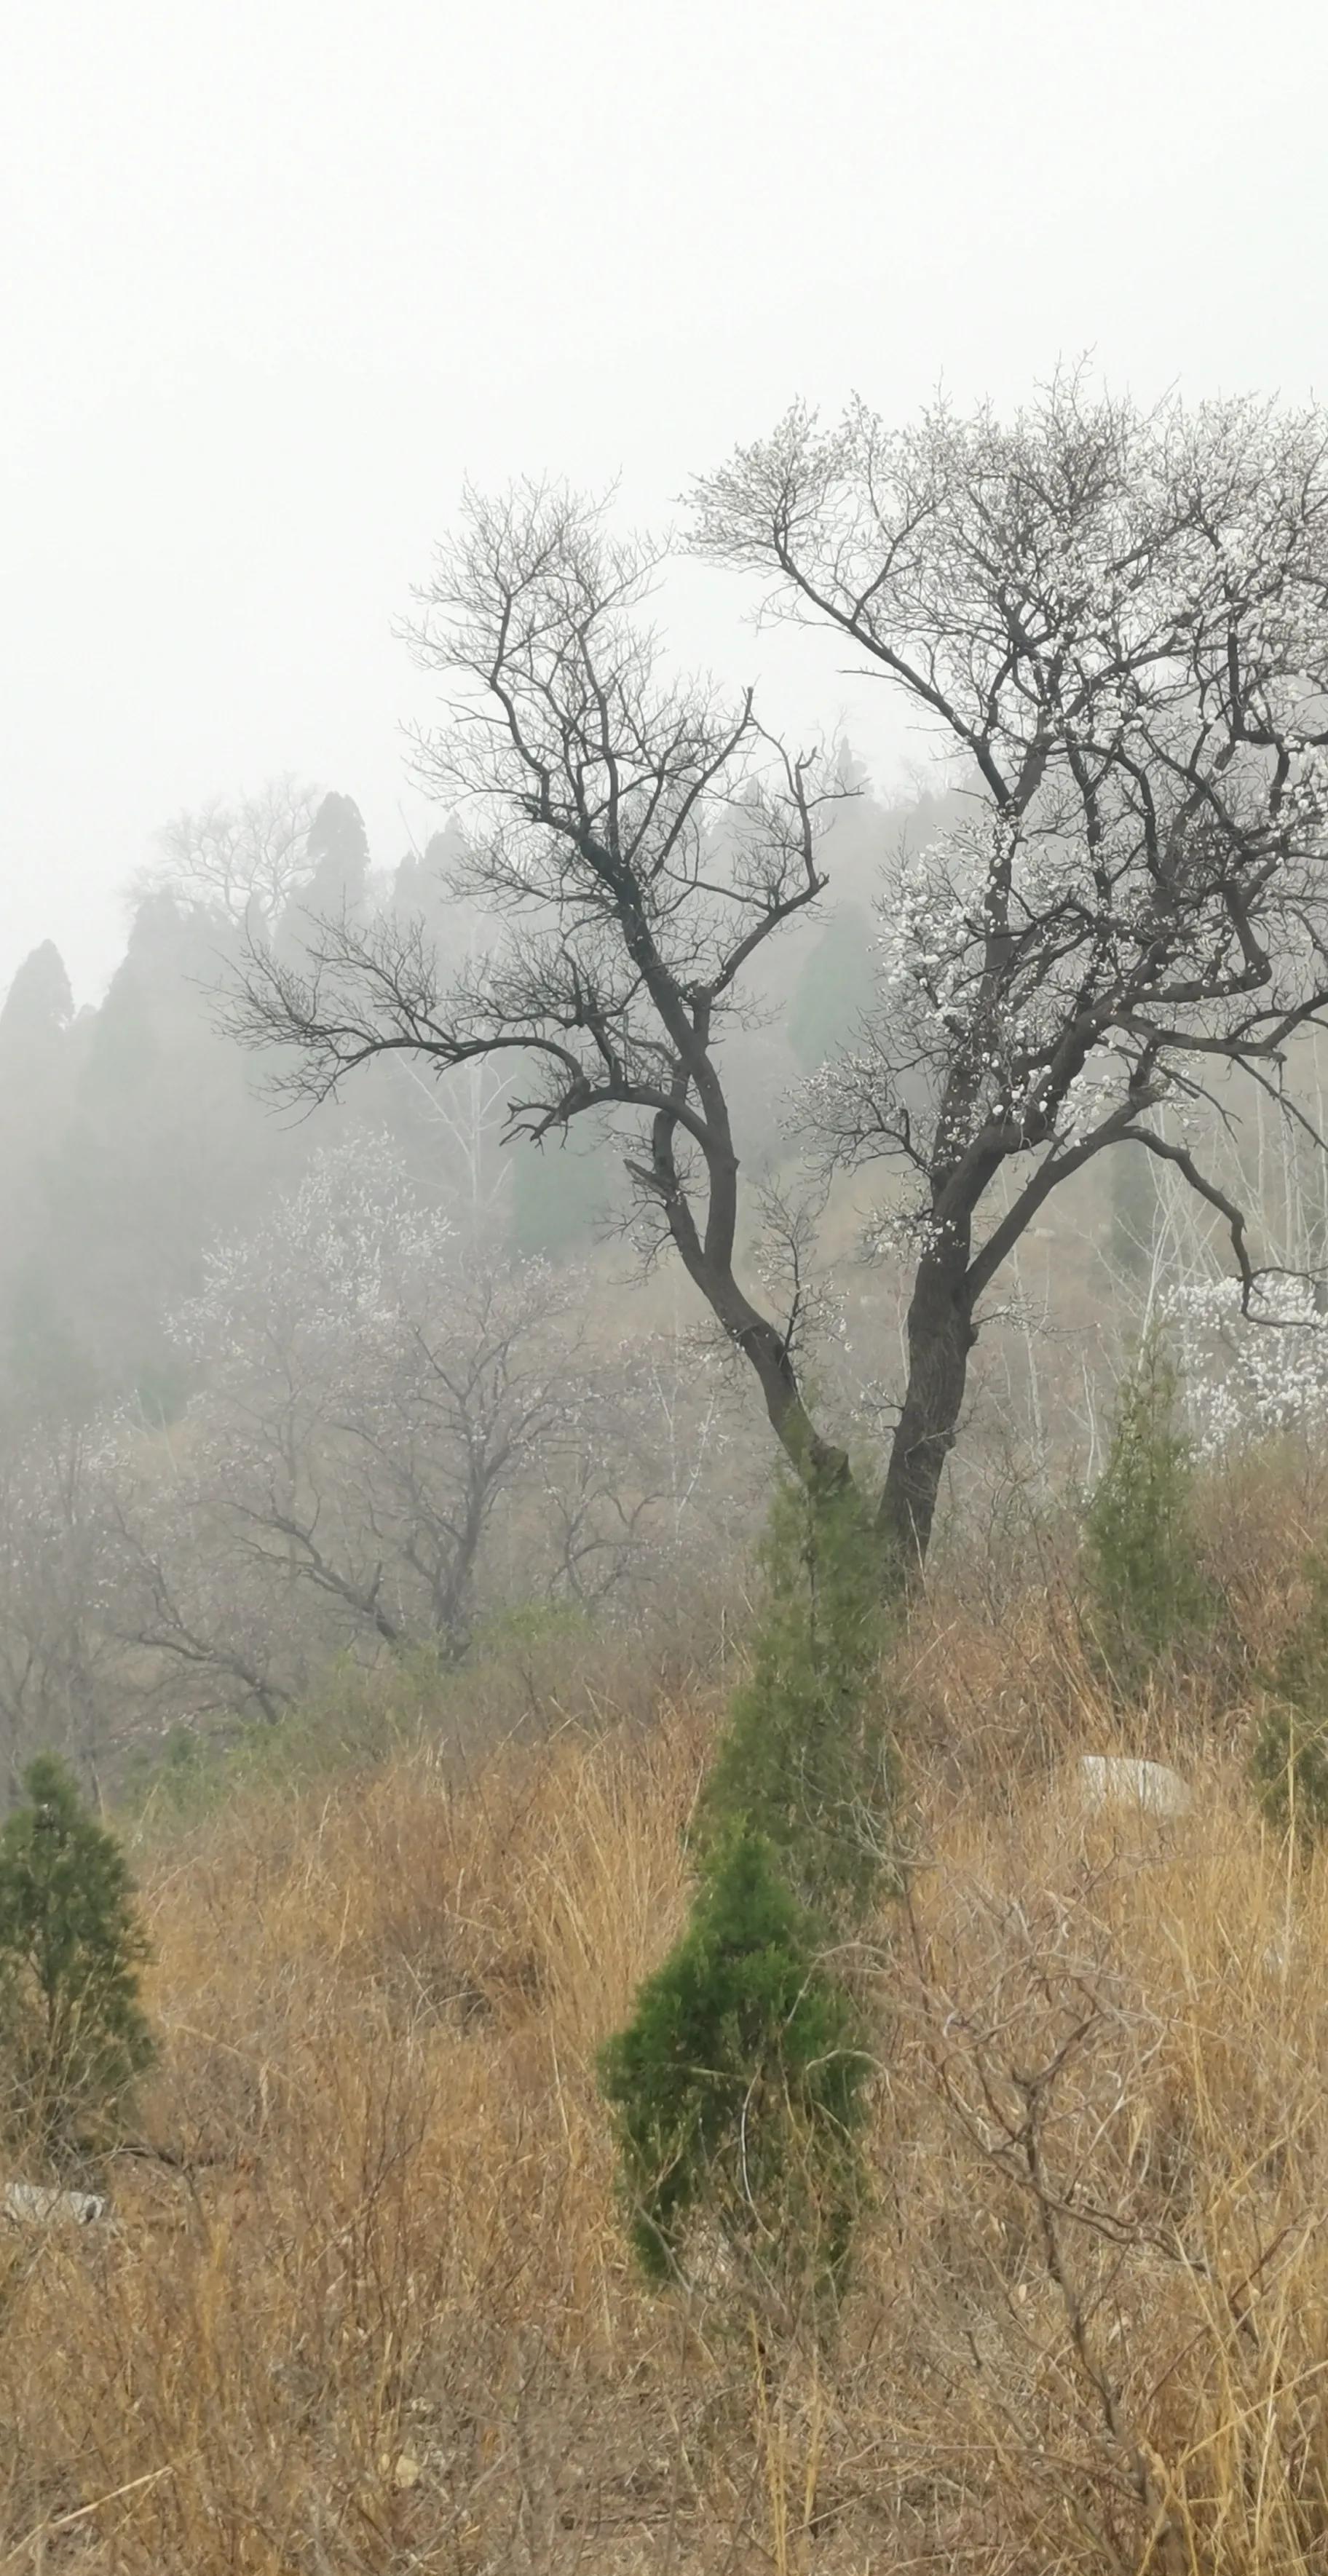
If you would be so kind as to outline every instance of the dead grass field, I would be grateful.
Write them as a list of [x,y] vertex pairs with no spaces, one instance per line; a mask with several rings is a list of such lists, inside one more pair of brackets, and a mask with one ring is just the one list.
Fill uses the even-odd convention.
[[[0,2239],[0,2570],[112,2576],[473,2576],[522,2571],[1030,2575],[1291,2576],[1328,2567],[1328,1856],[1295,1862],[1254,1817],[1238,1759],[1244,1712],[1203,1682],[1124,1723],[1096,1695],[1062,1606],[1032,1588],[999,1619],[939,1603],[912,1643],[915,1879],[859,1962],[880,2029],[871,2159],[877,2201],[834,2345],[771,2325],[733,2281],[658,2300],[638,2289],[623,2252],[592,2056],[671,1937],[684,1901],[680,1840],[715,1714],[704,1693],[497,1752],[455,1777],[427,1746],[283,1794],[243,1790],[214,1818],[145,1849],[137,1866],[157,1957],[148,1998],[165,2042],[146,2127],[185,2161],[115,2160],[112,2225]],[[1058,1784],[1069,1751],[1118,1747],[1178,1758],[1198,1791],[1192,1818],[1085,1826]],[[1219,1540],[1268,1634],[1285,1611],[1288,1544],[1247,1509]]]

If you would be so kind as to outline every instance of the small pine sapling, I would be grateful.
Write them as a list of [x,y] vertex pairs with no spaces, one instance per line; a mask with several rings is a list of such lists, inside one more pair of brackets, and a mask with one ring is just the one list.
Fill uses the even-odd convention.
[[1193,1460],[1181,1419],[1179,1378],[1156,1332],[1146,1339],[1135,1368],[1120,1390],[1107,1463],[1085,1514],[1083,1561],[1089,1592],[1088,1627],[1096,1655],[1114,1686],[1125,1694],[1138,1690],[1163,1658],[1190,1637],[1212,1626],[1215,1604],[1198,1562],[1191,1519]]
[[746,1824],[724,1830],[707,1853],[687,1931],[661,1969],[641,1987],[632,2023],[601,2052],[601,2085],[615,2118],[633,2245],[649,2278],[663,2282],[679,2273],[688,2223],[704,2204],[726,2241],[783,2272],[805,2266],[817,2285],[836,2282],[846,2258],[859,2191],[855,2133],[863,2114],[862,2089],[869,2066],[855,2004],[843,1986],[820,1963],[823,1929],[789,1891],[770,1841]]
[[156,2047],[139,2003],[139,1972],[148,1948],[134,1909],[131,1877],[118,1843],[86,1810],[67,1765],[50,1754],[30,1762],[22,1778],[23,1800],[0,1829],[0,2053],[7,2122],[15,2137],[60,2165],[105,2143],[122,2115],[136,2081],[151,2063]]
[[640,1990],[632,2022],[601,2053],[601,2086],[614,2118],[633,2243],[648,2275],[662,2281],[682,2272],[689,2231],[705,2214],[763,2276],[825,2292],[840,2283],[863,2190],[858,2145],[869,2066],[861,2008],[827,1955],[865,1916],[882,1887],[899,1885],[893,1833],[893,1771],[872,1684],[882,1642],[870,1531],[851,1487],[818,1496],[790,1483],[777,1499],[763,1561],[769,1597],[752,1662],[700,1802],[692,1841],[698,1872],[689,1925],[671,1955]]
[[766,1606],[753,1648],[751,1676],[735,1693],[727,1725],[698,1805],[696,1844],[743,1822],[770,1840],[788,1884],[804,1903],[839,1929],[859,1921],[885,1882],[898,1886],[893,1843],[894,1760],[875,1682],[886,1632],[879,1573],[879,1545],[857,1490],[847,1483],[821,1495],[786,1478],[776,1495],[761,1556]]

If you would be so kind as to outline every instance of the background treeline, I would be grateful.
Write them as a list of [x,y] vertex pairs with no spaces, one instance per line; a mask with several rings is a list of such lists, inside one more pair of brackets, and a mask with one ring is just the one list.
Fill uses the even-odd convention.
[[[317,921],[393,910],[452,962],[481,947],[493,926],[446,887],[466,853],[457,822],[392,869],[376,866],[354,801],[287,782],[175,821],[135,890],[126,951],[99,1005],[76,1010],[59,954],[45,944],[18,969],[0,1021],[0,1754],[12,1778],[35,1748],[64,1750],[93,1778],[172,1732],[280,1720],[338,1659],[420,1654],[453,1666],[511,1619],[656,1620],[722,1639],[768,1497],[769,1436],[746,1384],[672,1270],[634,1240],[621,1158],[580,1144],[503,1145],[504,1114],[522,1067],[478,1064],[437,1084],[408,1056],[381,1058],[339,1099],[295,1118],[274,1108],[258,1062],[222,1032],[216,999],[250,941],[298,958]],[[996,1559],[1021,1545],[1055,1493],[1096,1479],[1116,1381],[1140,1334],[1165,1310],[1181,1343],[1201,1446],[1309,1422],[1323,1391],[1315,1317],[1271,1337],[1241,1326],[1205,1212],[1147,1158],[1118,1155],[1023,1245],[994,1317],[949,1493],[950,1524]],[[935,834],[956,800],[882,805],[845,744],[823,857],[831,888],[819,916],[769,951],[764,986],[725,1049],[758,1216],[743,1255],[781,1303],[844,1440],[866,1455],[888,1431],[897,1390],[908,1260],[862,1183],[804,1173],[792,1128],[798,1081],[854,1043],[872,998],[883,857]],[[1323,1158],[1258,1096],[1217,1140],[1251,1190],[1275,1256],[1323,1267]]]
[[[76,1010],[61,956],[48,941],[21,964],[0,1011],[0,1177],[7,1217],[0,1257],[0,1362],[10,1409],[130,1397],[159,1417],[180,1403],[180,1363],[166,1320],[201,1285],[207,1245],[252,1223],[274,1196],[291,1188],[326,1143],[351,1128],[391,1142],[426,1188],[515,1254],[584,1253],[621,1203],[612,1168],[579,1144],[541,1154],[500,1151],[503,1101],[520,1080],[483,1071],[440,1089],[405,1061],[366,1078],[345,1110],[333,1104],[302,1125],[274,1119],[253,1066],[217,1029],[214,999],[251,936],[297,958],[313,921],[385,911],[420,924],[451,961],[493,934],[480,913],[447,898],[446,881],[464,843],[455,821],[394,867],[375,866],[355,802],[281,780],[255,797],[181,817],[161,834],[157,859],[135,886],[126,952],[99,1004]],[[779,1155],[781,1098],[795,1077],[846,1044],[872,993],[872,902],[884,836],[934,831],[945,810],[939,798],[887,813],[868,796],[835,810],[828,860],[836,901],[808,938],[784,949],[754,1026],[741,1037],[743,1103],[764,1151]],[[862,770],[845,745],[840,775],[864,787]]]
[[[12,2043],[3,2104],[32,2171],[95,2182],[110,2223],[13,2225],[0,2238],[0,2529],[19,2551],[84,2528],[90,2570],[325,2563],[329,2532],[366,2576],[421,2566],[818,2565],[847,2576],[883,2559],[937,2570],[1319,2567],[1324,2546],[1323,1931],[1328,1915],[1325,1767],[1324,1327],[1308,1285],[1289,1277],[1283,1330],[1244,1324],[1217,1238],[1145,1166],[1064,1193],[1001,1292],[925,1588],[840,1684],[889,1739],[883,1810],[908,1866],[877,1873],[852,1946],[872,2043],[852,2126],[866,2190],[835,2335],[803,2330],[699,2223],[685,2309],[651,2294],[625,2258],[621,2189],[595,2066],[686,1924],[723,1707],[802,1808],[821,1701],[769,1556],[764,1613],[741,1634],[772,1446],[747,1384],[622,1223],[612,1160],[500,1147],[504,1085],[463,1074],[439,1092],[387,1063],[297,1124],[272,1113],[255,1066],[219,1034],[211,998],[244,937],[300,939],[312,852],[343,854],[322,904],[428,904],[441,854],[375,877],[349,800],[290,799],[296,872],[255,884],[252,850],[285,792],[205,820],[217,882],[183,873],[204,824],[177,827],[101,1008],[76,1015],[49,949],[21,970],[3,1017],[9,1236],[0,1482],[0,1758],[11,1794],[36,1748],[65,1752],[91,1791],[125,1792],[150,2037],[129,2021],[98,2097],[133,2066],[133,2126],[96,2154],[32,2117],[71,2103],[69,2061]],[[775,956],[785,980],[734,1038],[746,1131],[766,1158],[760,1225],[743,1249],[800,1324],[818,1398],[857,1450],[879,1444],[896,1398],[909,1251],[844,1179],[803,1186],[788,1104],[871,996],[874,872],[885,833],[928,828],[863,797],[836,822],[835,909]],[[1274,1257],[1323,1270],[1322,1165],[1270,1103],[1232,1091],[1205,1136],[1239,1171]],[[1192,1810],[1086,1813],[1074,1787],[1084,1751],[1179,1764]],[[39,1760],[5,1827],[9,1878],[70,1793]],[[795,1942],[732,1945],[717,1914],[711,1949],[821,2005]],[[90,1820],[66,1829],[108,1872],[115,1848]],[[480,935],[439,901],[434,937]],[[0,1985],[28,1930],[5,1918]],[[1318,1119],[1311,1048],[1296,1071]]]

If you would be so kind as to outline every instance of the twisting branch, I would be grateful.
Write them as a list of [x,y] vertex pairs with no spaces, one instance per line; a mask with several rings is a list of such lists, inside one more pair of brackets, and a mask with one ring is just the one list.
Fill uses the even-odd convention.
[[[1039,1206],[1096,1154],[1125,1141],[1161,1155],[1227,1226],[1247,1311],[1258,1270],[1240,1203],[1161,1131],[1166,1107],[1225,1101],[1222,1076],[1282,1077],[1291,1045],[1328,1007],[1328,440],[1322,416],[1239,402],[1141,411],[1096,392],[1083,370],[1062,374],[1010,422],[940,406],[895,432],[859,404],[829,430],[802,407],[698,487],[697,546],[763,581],[767,613],[830,626],[963,754],[970,802],[965,822],[896,865],[882,891],[882,1002],[857,1054],[811,1087],[807,1107],[831,1163],[898,1162],[912,1186],[904,1214],[914,1246],[906,1380],[878,1509],[883,1557],[894,1577],[921,1567],[962,1406],[980,1299]],[[662,552],[614,533],[607,506],[537,483],[492,500],[474,493],[419,598],[411,649],[443,685],[445,723],[415,739],[419,778],[476,824],[453,881],[504,927],[486,958],[447,980],[419,932],[333,927],[298,970],[255,940],[231,1022],[251,1043],[283,1047],[278,1077],[294,1099],[320,1098],[377,1053],[417,1054],[443,1075],[485,1058],[514,1064],[508,1131],[542,1139],[583,1116],[622,1127],[633,1191],[755,1377],[784,1450],[809,1479],[845,1477],[846,1457],[810,1417],[788,1332],[743,1276],[739,1145],[722,1050],[755,961],[823,892],[817,832],[834,781],[764,732],[749,694],[732,703],[671,671],[648,613]]]
[[479,821],[454,882],[511,924],[485,959],[449,982],[417,926],[326,924],[297,965],[253,941],[242,983],[227,1005],[229,1027],[249,1044],[281,1046],[275,1087],[297,1103],[321,1099],[375,1055],[407,1052],[446,1074],[479,1059],[509,1059],[536,1083],[508,1100],[507,1132],[540,1139],[582,1117],[634,1116],[640,1141],[625,1167],[642,1204],[656,1211],[695,1286],[756,1374],[772,1425],[802,1473],[842,1477],[845,1462],[808,1417],[787,1336],[738,1276],[739,1156],[718,1048],[739,987],[760,950],[817,900],[825,882],[815,860],[821,809],[840,791],[820,760],[786,751],[758,722],[750,693],[728,708],[707,689],[667,676],[657,636],[640,620],[660,559],[651,548],[612,536],[604,508],[546,486],[525,486],[497,503],[469,494],[460,538],[440,554],[409,639],[419,661],[447,678],[450,722],[416,741],[416,767],[430,789],[471,798]]
[[[1061,374],[1011,423],[938,405],[913,427],[891,432],[860,403],[825,430],[803,406],[697,487],[699,549],[760,578],[768,613],[832,627],[940,727],[971,764],[971,819],[901,864],[883,902],[882,1006],[855,1055],[812,1088],[806,1107],[834,1162],[898,1161],[919,1185],[910,1211],[921,1248],[911,1297],[909,1382],[882,1515],[908,1562],[921,1560],[962,1398],[977,1301],[1050,1193],[1105,1148],[1130,1140],[1164,1157],[1226,1224],[1247,1312],[1258,1272],[1238,1201],[1138,1113],[1202,1096],[1229,1118],[1230,1105],[1196,1083],[1196,1063],[1268,1084],[1298,1032],[1320,1024],[1328,927],[1328,439],[1323,416],[1237,402],[1141,412],[1097,393],[1081,369]],[[998,1173],[1037,1158],[999,1222],[984,1230],[982,1209]]]

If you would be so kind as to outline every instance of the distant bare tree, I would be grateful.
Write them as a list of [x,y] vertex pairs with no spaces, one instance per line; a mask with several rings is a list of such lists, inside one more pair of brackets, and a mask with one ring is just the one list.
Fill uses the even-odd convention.
[[396,1075],[414,1126],[427,1135],[450,1178],[449,1205],[455,1220],[475,1246],[495,1239],[510,1197],[511,1160],[500,1151],[507,1123],[508,1082],[502,1062],[475,1058],[444,1084],[430,1082],[409,1057],[397,1056],[386,1060]]
[[[570,1299],[541,1263],[469,1271],[455,1263],[394,1337],[388,1366],[350,1393],[341,1415],[353,1449],[352,1476],[367,1505],[374,1532],[396,1559],[398,1590],[406,1616],[448,1652],[460,1652],[467,1642],[484,1544],[500,1506],[510,1506],[529,1477],[537,1491],[567,1447],[585,1454],[589,1426],[577,1401],[580,1381],[572,1333],[560,1333]],[[599,1520],[612,1498],[601,1494]]]
[[105,1498],[111,1574],[103,1615],[106,1632],[136,1658],[140,1705],[192,1720],[220,1715],[246,1717],[255,1711],[270,1725],[287,1713],[312,1668],[308,1622],[301,1623],[289,1571],[277,1585],[266,1579],[239,1543],[216,1490],[207,1453],[178,1473],[165,1472],[161,1458],[143,1458],[125,1441]]
[[320,803],[320,792],[285,777],[271,781],[257,794],[235,800],[214,799],[198,811],[182,813],[159,832],[159,859],[140,874],[134,889],[139,896],[164,889],[206,909],[217,911],[256,939],[270,937],[283,914],[312,885],[317,859],[310,849],[310,831]]
[[[567,1459],[589,1451],[588,1379],[580,1359],[577,1285],[538,1262],[486,1265],[454,1235],[448,1216],[418,1195],[378,1140],[360,1136],[317,1157],[294,1199],[254,1234],[213,1255],[207,1287],[183,1321],[205,1383],[185,1427],[193,1476],[207,1487],[211,1514],[275,1599],[292,1592],[323,1605],[329,1645],[356,1635],[391,1645],[424,1638],[455,1654],[465,1647],[496,1517],[533,1508],[542,1492],[563,1490]],[[591,1548],[591,1520],[617,1538],[621,1518],[609,1475],[582,1495],[580,1548]],[[547,1527],[529,1532],[523,1552],[531,1591],[556,1572],[558,1547]]]
[[612,536],[603,508],[545,487],[524,487],[496,504],[470,495],[459,540],[440,554],[413,638],[418,659],[460,685],[450,726],[418,743],[419,771],[443,798],[479,799],[481,826],[460,863],[456,887],[508,921],[511,933],[492,953],[449,979],[418,924],[324,925],[311,961],[300,968],[256,945],[230,1022],[248,1042],[291,1045],[285,1090],[312,1101],[374,1056],[403,1052],[449,1071],[489,1060],[537,1070],[531,1093],[508,1100],[508,1133],[555,1138],[578,1116],[627,1114],[633,1130],[627,1166],[642,1213],[673,1244],[720,1324],[755,1369],[773,1426],[804,1472],[842,1475],[845,1461],[808,1417],[781,1322],[756,1302],[738,1275],[739,1155],[718,1052],[747,968],[762,945],[812,904],[824,884],[815,859],[818,809],[834,789],[815,763],[789,755],[759,726],[750,696],[723,706],[710,689],[669,678],[657,638],[639,617],[660,562],[652,548]]

